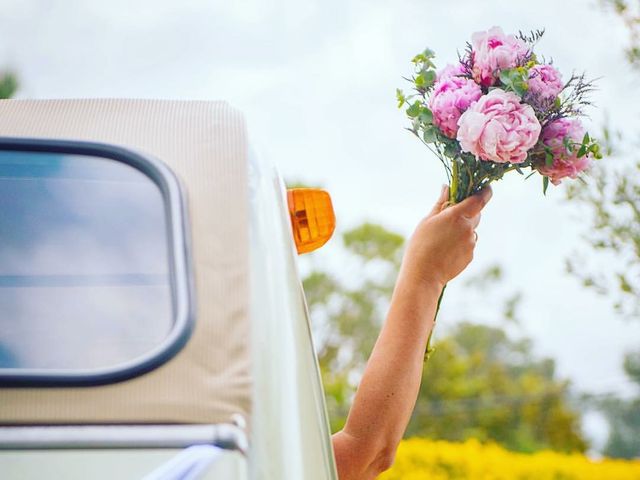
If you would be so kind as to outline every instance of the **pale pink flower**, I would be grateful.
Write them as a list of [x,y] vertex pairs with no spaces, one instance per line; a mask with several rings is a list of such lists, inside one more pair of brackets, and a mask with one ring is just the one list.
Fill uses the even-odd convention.
[[500,27],[494,27],[486,32],[477,32],[472,35],[472,45],[473,77],[476,82],[484,86],[492,86],[495,82],[499,75],[500,70],[516,67],[520,61],[528,55],[529,49],[524,41],[512,35],[505,35],[503,31]]
[[445,78],[456,76],[460,76],[464,74],[464,68],[462,64],[458,63],[454,65],[449,64],[437,73],[436,77],[436,81],[439,81]]
[[564,86],[561,79],[561,75],[552,65],[536,65],[529,70],[529,78],[528,82],[529,92],[543,100],[555,99],[562,90]]
[[451,66],[447,66],[438,76],[439,80],[435,84],[429,100],[429,106],[433,114],[433,122],[448,138],[455,138],[458,130],[458,120],[463,112],[474,102],[478,100],[482,95],[481,89],[475,82],[470,79],[456,75],[461,74],[461,69]]
[[543,161],[537,168],[540,173],[549,177],[550,181],[555,185],[560,184],[562,179],[567,177],[576,178],[579,173],[585,170],[590,166],[592,159],[592,154],[589,153],[583,156],[578,158],[577,153],[578,147],[573,148],[573,152],[569,151],[564,142],[569,142],[572,144],[581,144],[585,131],[579,119],[561,118],[546,125],[542,132],[542,143],[546,146],[550,148],[553,155],[553,162],[551,166],[547,166]]
[[519,97],[513,93],[496,88],[483,96],[463,113],[458,121],[459,129],[457,133],[457,138],[464,152],[469,152],[482,160],[492,161],[500,163],[521,163],[526,160],[528,152],[537,142],[541,131],[541,126],[532,108],[528,105],[521,103]]

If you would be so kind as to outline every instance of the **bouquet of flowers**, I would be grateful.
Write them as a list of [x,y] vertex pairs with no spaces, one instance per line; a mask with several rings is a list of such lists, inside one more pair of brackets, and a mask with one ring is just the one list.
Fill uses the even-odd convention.
[[397,95],[399,109],[406,105],[406,113],[411,122],[410,130],[436,155],[445,167],[450,187],[450,205],[459,202],[512,171],[522,174],[529,168],[527,178],[537,172],[542,176],[544,194],[550,183],[557,185],[565,178],[576,178],[587,169],[592,160],[602,157],[598,143],[583,128],[580,118],[585,115],[584,108],[590,105],[588,95],[593,89],[593,84],[585,80],[585,75],[573,75],[565,83],[555,66],[534,54],[534,48],[545,31],[535,31],[530,34],[506,35],[500,27],[494,27],[487,31],[475,33],[457,63],[436,71],[434,54],[429,48],[412,59],[416,71],[411,78],[405,78],[413,85],[413,92],[408,95],[398,88]]

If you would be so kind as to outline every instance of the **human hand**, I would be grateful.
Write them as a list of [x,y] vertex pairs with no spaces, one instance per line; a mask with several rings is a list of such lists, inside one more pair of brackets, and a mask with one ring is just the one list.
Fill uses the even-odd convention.
[[492,190],[488,185],[480,192],[455,205],[448,206],[448,196],[449,190],[447,186],[443,186],[440,196],[432,210],[418,225],[409,242],[402,264],[401,275],[408,276],[411,282],[434,284],[441,288],[449,281],[462,272],[472,259],[477,237],[475,230],[480,221],[481,211],[492,196]]

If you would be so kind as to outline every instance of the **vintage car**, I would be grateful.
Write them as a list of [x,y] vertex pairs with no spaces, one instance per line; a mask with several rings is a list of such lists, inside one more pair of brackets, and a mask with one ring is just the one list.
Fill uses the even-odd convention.
[[334,218],[328,194],[314,190],[287,190],[273,167],[259,160],[250,145],[243,115],[224,102],[148,100],[81,99],[77,100],[3,100],[0,108],[0,479],[225,479],[324,480],[337,478],[322,387],[295,255],[322,245],[333,233]]

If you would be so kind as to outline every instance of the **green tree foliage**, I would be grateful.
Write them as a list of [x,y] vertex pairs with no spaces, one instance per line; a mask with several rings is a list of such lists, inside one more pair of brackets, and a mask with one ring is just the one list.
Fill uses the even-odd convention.
[[640,2],[635,2],[627,0],[603,0],[603,3],[614,10],[617,15],[622,19],[629,32],[629,43],[625,51],[627,59],[634,68],[640,70]]
[[[553,360],[533,358],[529,339],[512,340],[503,329],[466,322],[461,324],[435,345],[436,350],[426,367],[419,399],[407,434],[457,440],[473,437],[495,441],[517,451],[531,451],[542,448],[552,448],[560,450],[585,450],[585,443],[580,435],[578,414],[569,407],[568,383],[556,379]],[[351,278],[343,278],[338,271],[314,270],[303,280],[313,324],[323,326],[319,336],[318,352],[332,428],[334,432],[343,426],[354,391],[383,321],[400,264],[404,238],[378,225],[366,223],[342,234],[345,264],[353,265]],[[469,289],[484,289],[489,284],[502,281],[502,273],[499,267],[492,267],[474,281],[469,282]],[[513,326],[520,296],[516,294],[507,298],[500,315]]]
[[[634,165],[614,171],[609,171],[599,164],[593,168],[590,175],[590,181],[586,184],[575,182],[567,188],[568,198],[584,207],[583,212],[588,212],[589,221],[583,237],[588,248],[574,254],[567,261],[567,270],[581,280],[584,286],[612,299],[614,309],[621,315],[636,318],[640,315],[640,183],[638,179],[640,172],[640,159]],[[607,266],[606,270],[601,267],[604,262]],[[608,151],[614,152],[611,146]],[[594,257],[593,252],[600,254]]]
[[0,99],[5,99],[12,98],[16,92],[18,88],[18,80],[16,75],[10,72],[3,74],[0,78]]
[[[604,454],[610,457],[631,459],[640,457],[640,395],[633,399],[625,400],[613,397],[605,398],[599,401],[599,406],[606,415],[610,426],[610,433],[604,449]],[[627,375],[640,389],[640,352],[625,355],[624,368]]]
[[[624,316],[640,318],[640,180],[640,157],[633,162],[615,162],[623,166],[615,168],[611,162],[594,166],[591,170],[590,181],[584,184],[573,182],[567,190],[569,199],[587,208],[590,218],[584,235],[589,254],[576,255],[567,261],[567,270],[582,281],[584,285],[603,295],[613,299],[616,312]],[[629,63],[640,72],[640,2],[634,7],[631,1],[623,0],[603,0],[604,4],[614,9],[629,31],[631,46],[627,52]],[[613,135],[606,127],[603,134],[606,155],[615,156],[623,139],[620,134]],[[595,260],[605,261],[608,268],[603,269],[586,259],[594,252],[599,254]]]
[[473,438],[495,441],[512,450],[530,452],[546,448],[563,451],[585,451],[586,445],[579,431],[579,416],[568,404],[568,382],[556,379],[554,361],[548,358],[536,359],[531,353],[531,342],[527,339],[512,340],[503,329],[479,324],[464,322],[457,325],[450,334],[437,343],[436,350],[424,371],[419,400],[407,434],[457,441]]
[[[574,256],[566,262],[568,271],[580,279],[585,286],[613,300],[613,309],[621,316],[638,320],[640,315],[640,158],[636,157],[630,162],[624,159],[618,167],[599,165],[592,169],[590,183],[583,185],[575,183],[568,188],[568,196],[580,206],[590,219],[585,228],[585,252]],[[633,400],[623,400],[612,396],[595,402],[608,419],[610,431],[604,454],[613,457],[630,458],[640,456],[640,395]],[[603,0],[604,4],[612,8],[623,22],[629,32],[629,45],[626,51],[627,59],[636,72],[640,72],[640,3],[626,0]],[[624,369],[629,378],[640,386],[640,350],[625,357]],[[621,146],[626,143],[620,134],[614,135],[605,127],[604,134],[607,153],[613,155],[624,150]],[[628,149],[635,152],[637,148],[635,137]]]
[[349,285],[328,271],[313,271],[304,279],[303,283],[312,318],[316,323],[321,322],[328,326],[321,337],[318,353],[330,415],[332,430],[337,431],[343,426],[354,389],[353,379],[361,373],[376,340],[394,284],[396,274],[400,264],[403,237],[375,224],[365,223],[341,235],[342,240],[351,261],[362,274],[355,280],[355,284]]

